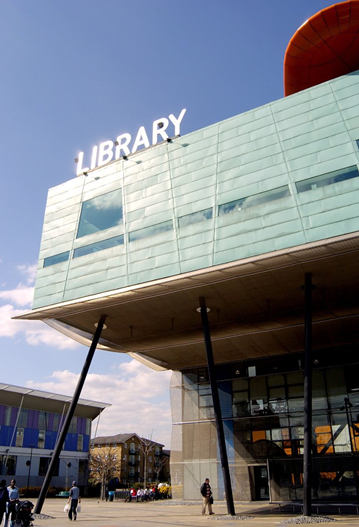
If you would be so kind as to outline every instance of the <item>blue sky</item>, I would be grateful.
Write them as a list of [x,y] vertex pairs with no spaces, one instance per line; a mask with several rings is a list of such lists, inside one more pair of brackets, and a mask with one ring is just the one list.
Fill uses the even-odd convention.
[[[283,57],[290,38],[306,19],[334,2],[323,0],[259,0],[252,2],[240,0],[35,0],[2,0],[0,4],[0,50],[1,72],[0,95],[0,138],[2,197],[0,211],[1,236],[0,253],[0,322],[1,382],[72,394],[88,350],[58,334],[41,323],[11,321],[12,316],[30,309],[46,199],[48,189],[75,177],[76,166],[74,160],[80,151],[90,154],[93,146],[126,132],[134,136],[142,124],[149,131],[154,120],[173,114],[178,116],[182,108],[188,109],[180,126],[182,135],[283,97]],[[97,350],[83,393],[85,397],[114,404],[102,416],[98,434],[134,432],[152,437],[170,447],[169,373],[155,373],[123,355]]]

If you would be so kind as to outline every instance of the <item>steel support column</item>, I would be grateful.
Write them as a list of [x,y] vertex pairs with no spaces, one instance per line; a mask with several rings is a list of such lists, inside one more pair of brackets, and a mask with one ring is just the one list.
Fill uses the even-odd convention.
[[312,425],[312,288],[312,273],[306,273],[304,289],[305,293],[305,360],[304,383],[304,444],[303,467],[303,516],[312,516]]
[[62,450],[71,422],[73,416],[92,360],[103,329],[106,317],[104,314],[98,322],[94,337],[85,362],[69,408],[62,428],[55,447],[52,458],[43,483],[34,511],[35,514],[40,514],[51,480],[56,464]]
[[220,403],[215,371],[215,367],[212,348],[206,303],[204,298],[199,298],[201,316],[207,359],[209,378],[211,387],[214,411],[216,423],[218,443],[219,447],[222,471],[223,475],[227,507],[228,514],[235,515],[235,511],[234,506],[232,490],[225,440],[225,438]]

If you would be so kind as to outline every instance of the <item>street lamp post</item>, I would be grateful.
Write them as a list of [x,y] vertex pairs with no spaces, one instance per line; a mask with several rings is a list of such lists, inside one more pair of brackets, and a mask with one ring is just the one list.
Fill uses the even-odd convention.
[[27,496],[29,491],[30,476],[31,468],[32,458],[33,448],[36,446],[33,444],[32,444],[28,446],[30,446],[30,460],[27,461],[26,464],[28,466],[28,470],[27,487]]

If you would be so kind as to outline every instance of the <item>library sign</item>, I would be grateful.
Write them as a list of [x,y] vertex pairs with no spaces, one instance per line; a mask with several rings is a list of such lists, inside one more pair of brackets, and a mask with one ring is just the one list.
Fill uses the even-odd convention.
[[130,134],[126,133],[119,135],[115,141],[108,140],[101,143],[97,146],[93,147],[89,166],[84,166],[84,152],[80,152],[76,160],[77,166],[76,176],[82,175],[88,171],[106,164],[113,160],[117,160],[124,156],[135,153],[141,145],[146,149],[150,144],[154,145],[161,141],[166,141],[169,137],[166,131],[170,125],[174,127],[174,136],[180,135],[180,125],[186,112],[186,108],[182,110],[177,118],[171,113],[168,118],[163,117],[154,121],[152,125],[152,133],[151,135],[152,143],[150,143],[149,137],[144,126],[140,127],[133,142]]

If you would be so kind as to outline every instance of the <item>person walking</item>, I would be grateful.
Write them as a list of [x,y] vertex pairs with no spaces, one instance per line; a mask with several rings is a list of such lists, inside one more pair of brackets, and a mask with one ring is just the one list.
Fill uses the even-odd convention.
[[69,510],[68,515],[69,520],[72,521],[72,518],[75,522],[76,521],[77,517],[77,509],[78,505],[81,501],[79,488],[77,486],[76,481],[73,481],[72,486],[69,493],[69,500],[70,506]]
[[202,515],[205,515],[206,509],[208,506],[208,511],[209,515],[215,514],[212,510],[212,503],[213,501],[211,487],[209,478],[206,478],[204,483],[202,484],[200,488],[200,492],[203,498],[202,513]]
[[8,490],[9,500],[7,513],[5,519],[4,527],[7,527],[9,519],[10,517],[10,527],[14,527],[15,525],[16,510],[16,506],[19,501],[19,490],[16,485],[16,480],[12,479],[7,489]]
[[6,513],[6,507],[9,500],[9,496],[7,487],[6,486],[6,482],[4,479],[0,481],[0,525],[2,522],[2,520],[5,513],[5,525],[7,524]]

